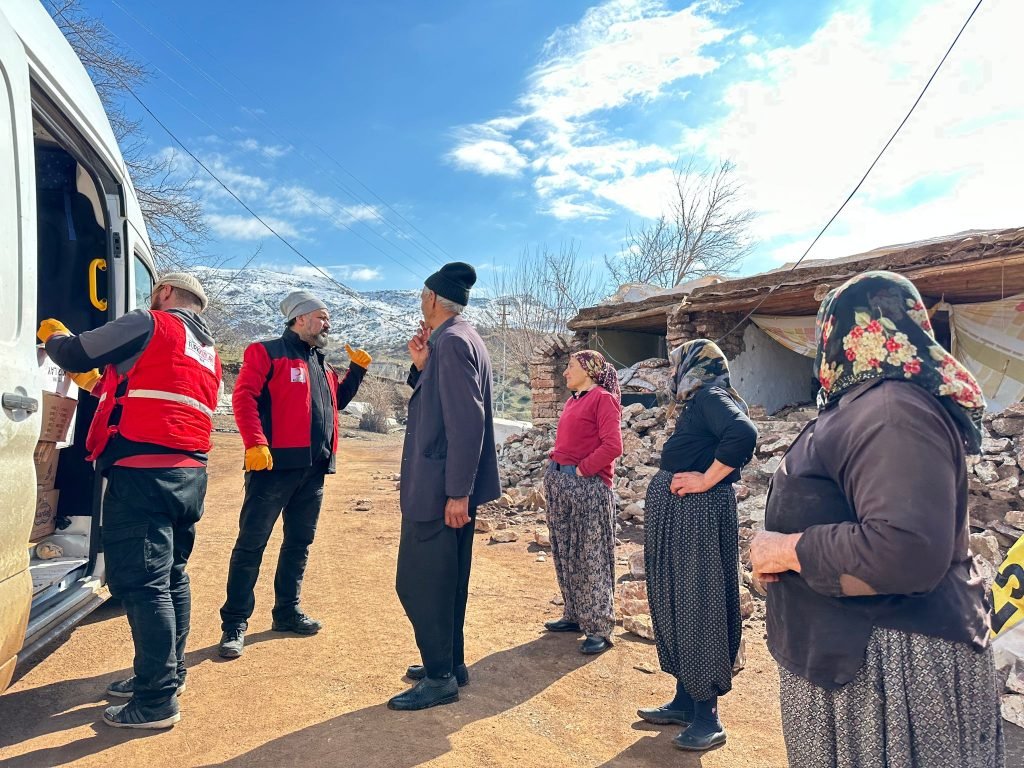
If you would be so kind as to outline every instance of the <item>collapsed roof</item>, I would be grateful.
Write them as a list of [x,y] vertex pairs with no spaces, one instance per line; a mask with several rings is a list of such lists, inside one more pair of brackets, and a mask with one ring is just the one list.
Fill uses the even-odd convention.
[[640,301],[599,305],[583,309],[567,326],[576,332],[595,328],[665,334],[669,314],[682,306],[691,312],[749,312],[775,286],[774,291],[757,310],[763,314],[807,316],[815,314],[825,292],[857,274],[871,270],[892,270],[911,279],[925,298],[935,300],[943,298],[951,304],[991,301],[1024,292],[1024,231],[1024,227],[1002,230],[978,230],[904,244],[887,246],[844,258],[807,260],[794,270],[789,264],[771,271],[697,287],[680,298],[680,290],[671,290]]

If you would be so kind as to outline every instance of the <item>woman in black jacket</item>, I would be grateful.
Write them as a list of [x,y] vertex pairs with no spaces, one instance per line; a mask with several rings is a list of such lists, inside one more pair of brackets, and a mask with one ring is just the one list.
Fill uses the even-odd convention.
[[742,636],[738,583],[738,526],[736,500],[732,485],[753,455],[758,432],[747,416],[747,406],[730,384],[728,361],[714,342],[699,338],[672,351],[670,358],[674,368],[671,390],[680,408],[675,431],[662,449],[661,470],[651,481],[646,496],[645,555],[649,602],[661,668],[676,678],[676,696],[666,705],[637,711],[646,722],[687,726],[673,742],[680,750],[701,751],[723,743],[727,735],[718,717],[717,698],[731,690],[732,672]]

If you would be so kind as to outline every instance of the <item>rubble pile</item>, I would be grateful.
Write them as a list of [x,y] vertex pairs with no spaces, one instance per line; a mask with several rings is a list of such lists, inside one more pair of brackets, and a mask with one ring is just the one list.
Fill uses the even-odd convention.
[[[979,571],[989,584],[1010,548],[1024,532],[1024,403],[986,417],[982,456],[970,458],[969,504],[972,554]],[[816,411],[813,407],[790,407],[770,417],[755,405],[750,413],[760,432],[754,458],[742,473],[742,481],[736,484],[743,585],[741,596],[744,618],[763,616],[763,600],[752,591],[749,546],[754,534],[763,529],[768,482],[781,463],[784,454]],[[648,408],[636,403],[622,408],[624,453],[615,470],[614,487],[618,518],[617,535],[642,542],[645,493],[651,478],[658,472],[662,446],[675,427],[674,406]],[[498,450],[503,485],[508,491],[497,504],[484,506],[483,517],[497,516],[499,521],[477,520],[479,526],[507,525],[517,520],[527,524],[544,523],[543,474],[547,456],[554,444],[556,425],[550,422],[509,438]],[[648,638],[651,634],[641,552],[630,556],[630,579],[618,585],[616,603],[625,629]],[[1020,655],[1010,649],[999,654],[1000,671],[1008,680],[1003,702],[1004,716],[1024,727],[1024,646]],[[646,379],[665,368],[640,365],[632,373]]]

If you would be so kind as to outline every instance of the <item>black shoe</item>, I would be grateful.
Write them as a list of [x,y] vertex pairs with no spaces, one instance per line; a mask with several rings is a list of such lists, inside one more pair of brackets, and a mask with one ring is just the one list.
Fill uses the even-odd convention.
[[[459,687],[464,687],[470,683],[468,669],[465,664],[461,664],[454,667],[454,676]],[[417,681],[426,678],[425,668],[421,665],[412,665],[407,668],[406,676],[410,679]]]
[[693,720],[694,714],[690,711],[672,709],[665,705],[654,708],[645,708],[637,710],[637,714],[640,718],[649,723],[661,725],[667,725],[672,724],[676,725],[689,726]]
[[308,636],[317,634],[322,629],[322,624],[302,613],[297,613],[293,617],[283,620],[274,619],[272,626],[272,631],[290,632]]
[[709,750],[726,742],[726,733],[725,729],[717,730],[708,730],[701,728],[696,728],[692,725],[673,739],[673,743],[678,749],[697,752]]
[[587,655],[594,655],[599,654],[611,648],[612,644],[609,639],[595,635],[588,635],[580,647],[580,653]]
[[[134,694],[134,683],[135,677],[133,676],[123,680],[114,682],[109,685],[106,690],[107,697],[124,698],[132,698]],[[180,696],[186,691],[186,683],[182,679],[177,688],[176,695]]]
[[459,692],[457,683],[454,675],[443,679],[437,680],[425,678],[416,683],[414,687],[407,691],[392,698],[387,705],[389,709],[405,711],[420,710],[435,706],[453,703],[459,700]]
[[244,648],[245,629],[241,627],[235,627],[223,631],[218,651],[219,656],[223,658],[236,658],[242,655]]
[[104,713],[103,720],[107,725],[118,728],[141,729],[165,729],[171,727],[180,720],[180,713],[176,697],[172,697],[168,702],[157,707],[143,706],[133,699],[126,704],[107,708]]
[[572,632],[579,633],[581,630],[578,623],[567,620],[563,618],[556,621],[551,621],[545,622],[545,627],[547,631],[554,632]]

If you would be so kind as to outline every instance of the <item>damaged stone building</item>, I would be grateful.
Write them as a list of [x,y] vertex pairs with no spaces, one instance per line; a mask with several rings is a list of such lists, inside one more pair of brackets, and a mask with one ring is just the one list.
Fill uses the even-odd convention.
[[[815,314],[826,292],[863,271],[886,269],[912,279],[924,298],[939,340],[977,376],[990,406],[983,457],[971,459],[970,501],[972,548],[979,570],[990,580],[1008,550],[1024,533],[1024,336],[1024,228],[971,232],[883,248],[846,258],[808,261],[798,267],[728,280],[713,279],[663,292],[652,291],[638,301],[614,300],[582,310],[569,326],[575,334],[554,338],[537,350],[530,366],[534,429],[512,437],[499,449],[505,486],[521,494],[538,494],[546,455],[552,449],[556,419],[568,395],[562,375],[569,352],[586,347],[600,351],[617,366],[623,391],[624,457],[617,467],[614,485],[619,512],[619,537],[624,541],[642,542],[644,492],[660,461],[660,449],[675,425],[668,402],[668,350],[688,340],[703,337],[716,339],[730,360],[734,384],[749,404],[760,433],[756,454],[736,488],[739,503],[741,547],[749,586],[749,542],[763,523],[768,481],[803,425],[816,414],[813,403],[818,388],[812,373]],[[1000,665],[1007,679],[1003,713],[1024,727],[1024,629],[1015,651],[1005,653]],[[643,635],[645,599],[642,580],[627,579],[617,600],[624,624]],[[753,595],[744,594],[744,615],[760,610]]]

